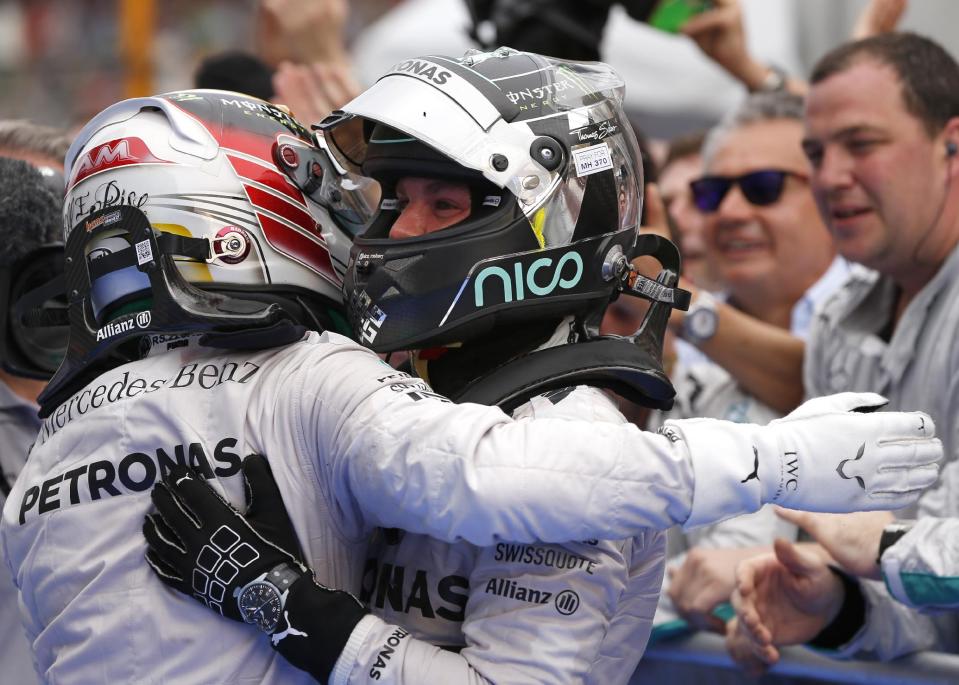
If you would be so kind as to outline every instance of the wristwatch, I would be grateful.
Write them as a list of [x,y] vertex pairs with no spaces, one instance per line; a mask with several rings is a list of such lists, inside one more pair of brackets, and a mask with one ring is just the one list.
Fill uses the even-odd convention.
[[916,520],[900,520],[886,526],[881,534],[879,544],[878,552],[876,561],[877,565],[881,566],[881,559],[884,552],[912,529]]
[[282,615],[290,587],[297,580],[305,574],[301,571],[284,562],[264,573],[234,592],[239,610],[245,622],[253,624],[267,634],[272,634],[276,629]]
[[704,291],[700,291],[686,313],[681,326],[681,334],[682,338],[693,344],[698,345],[712,338],[716,333],[718,326],[718,315],[716,298]]
[[788,76],[787,72],[779,66],[773,65],[767,65],[768,71],[762,82],[756,90],[756,92],[778,92],[785,91],[787,86]]

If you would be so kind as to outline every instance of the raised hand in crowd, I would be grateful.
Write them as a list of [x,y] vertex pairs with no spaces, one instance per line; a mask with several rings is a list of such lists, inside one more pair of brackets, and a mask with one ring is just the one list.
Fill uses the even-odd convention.
[[777,646],[805,643],[813,639],[834,620],[842,606],[845,592],[843,582],[829,567],[821,550],[816,545],[796,544],[778,538],[771,553],[743,561],[737,569],[737,583],[731,599],[736,615],[726,626],[727,649],[734,660],[748,673],[757,674],[779,661],[780,652]]
[[[749,50],[746,40],[742,8],[739,0],[715,0],[715,8],[691,18],[682,28],[681,32],[693,40],[703,52],[731,75],[742,83],[751,91],[768,89],[778,76],[778,72],[756,60]],[[808,87],[804,82],[790,78],[786,78],[783,86],[796,93],[804,93]]]
[[[740,0],[714,0],[715,8],[691,18],[681,29],[682,33],[692,39],[705,54],[751,91],[784,88],[803,95],[808,89],[808,84],[801,80],[786,76],[777,70],[760,62],[749,52]],[[907,6],[907,0],[871,0],[856,21],[851,38],[856,40],[895,30]]]
[[777,509],[777,514],[782,518],[798,526],[808,533],[850,574],[871,579],[881,579],[881,572],[877,562],[880,538],[885,527],[894,521],[894,516],[889,512],[860,512],[842,515],[812,513],[781,509]]
[[332,111],[341,107],[359,94],[361,89],[352,76],[348,67],[342,63],[331,63],[315,62],[311,64],[295,64],[288,62],[281,62],[273,77],[274,102],[289,107],[297,119],[307,124],[317,123],[323,119]]
[[258,0],[255,20],[257,52],[269,64],[276,65],[285,60],[306,64],[314,62],[345,64],[349,62],[345,42],[344,30],[349,14],[348,0]]
[[907,0],[871,0],[859,16],[854,26],[851,37],[855,40],[866,38],[895,30],[906,9],[908,4]]

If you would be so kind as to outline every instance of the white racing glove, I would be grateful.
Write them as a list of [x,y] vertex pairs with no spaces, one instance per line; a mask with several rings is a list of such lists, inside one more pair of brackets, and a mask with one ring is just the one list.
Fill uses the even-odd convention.
[[691,513],[683,527],[702,525],[759,509],[765,502],[799,510],[840,513],[881,509],[894,510],[913,504],[924,490],[937,480],[942,452],[932,419],[924,412],[875,412],[888,401],[875,393],[843,393],[810,400],[783,418],[762,426],[705,419],[669,420],[660,431],[685,442],[692,458],[695,485]]

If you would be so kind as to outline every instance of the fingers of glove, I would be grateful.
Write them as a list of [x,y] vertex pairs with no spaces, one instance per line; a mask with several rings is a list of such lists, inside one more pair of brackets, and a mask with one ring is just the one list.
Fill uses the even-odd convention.
[[274,508],[278,504],[283,508],[283,500],[268,462],[262,455],[252,454],[243,459],[242,468],[247,506],[247,517],[254,516]]
[[[870,499],[883,501],[877,508],[886,509],[897,508],[911,504],[927,489],[936,483],[939,478],[939,466],[934,464],[929,466],[913,467],[907,470],[899,469],[887,469],[879,473],[873,481],[867,492]],[[893,508],[891,500],[902,500]]]
[[922,412],[884,412],[869,419],[874,419],[876,423],[877,444],[919,441],[933,441],[936,433],[935,423],[930,416]]
[[248,508],[246,516],[248,523],[263,537],[293,556],[302,559],[303,557],[295,530],[286,510],[282,497],[267,460],[261,455],[250,455],[243,461],[243,472]]
[[188,551],[185,545],[174,530],[170,528],[161,516],[156,513],[145,516],[142,532],[147,541],[148,545],[170,559],[178,559],[187,555]]
[[156,508],[170,529],[176,531],[180,539],[197,532],[201,529],[202,523],[200,519],[191,509],[187,508],[180,498],[171,489],[166,481],[159,481],[151,492],[151,498]]
[[858,393],[846,392],[814,398],[806,402],[782,419],[777,420],[770,423],[806,418],[823,414],[848,412],[867,413],[875,411],[886,405],[889,401],[884,397],[875,393]]
[[895,477],[899,474],[933,470],[937,471],[943,457],[943,446],[939,439],[935,438],[930,440],[890,441],[881,442],[874,450],[868,461],[872,461],[875,467],[876,472],[880,474],[889,474]]
[[148,564],[162,582],[182,593],[190,594],[191,591],[188,585],[172,565],[168,564],[163,558],[152,549],[148,549],[145,555],[145,558]]
[[180,506],[201,525],[209,521],[221,520],[225,518],[242,518],[241,514],[217,492],[212,488],[208,482],[194,471],[178,466],[170,472],[163,482],[176,497]]
[[908,502],[939,479],[939,462],[942,457],[942,444],[937,438],[929,440],[893,441],[882,442],[875,448],[866,450],[867,459],[842,461],[838,473],[847,478],[855,476],[869,497],[884,499],[903,497]]

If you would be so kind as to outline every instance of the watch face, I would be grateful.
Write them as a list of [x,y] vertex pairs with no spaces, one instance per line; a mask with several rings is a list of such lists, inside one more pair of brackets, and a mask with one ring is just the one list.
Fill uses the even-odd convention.
[[687,316],[689,330],[696,338],[703,339],[707,339],[713,335],[716,331],[717,315],[714,311],[707,309],[698,309]]
[[272,633],[278,624],[281,615],[282,605],[280,593],[274,585],[264,582],[253,582],[242,591],[237,600],[239,608],[247,622],[253,623],[266,633]]

